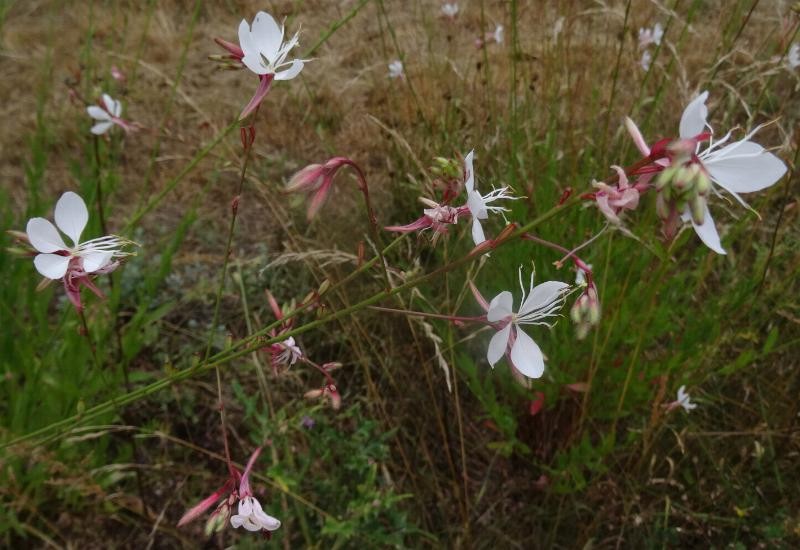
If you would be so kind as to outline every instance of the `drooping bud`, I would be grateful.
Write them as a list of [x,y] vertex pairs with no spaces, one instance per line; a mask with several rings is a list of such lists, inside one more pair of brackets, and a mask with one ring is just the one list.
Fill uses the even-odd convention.
[[696,194],[690,199],[689,204],[692,218],[695,224],[700,225],[704,223],[706,207],[706,198],[702,195]]

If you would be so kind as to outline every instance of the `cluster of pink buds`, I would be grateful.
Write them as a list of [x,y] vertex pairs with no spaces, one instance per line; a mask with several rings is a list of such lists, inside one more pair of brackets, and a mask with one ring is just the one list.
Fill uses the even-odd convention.
[[322,164],[310,164],[292,176],[286,186],[285,191],[291,193],[306,193],[310,198],[307,210],[307,216],[309,220],[313,219],[326,201],[332,189],[334,179],[340,169],[345,166],[357,167],[350,159],[343,157],[335,157]]
[[[228,464],[229,476],[224,485],[186,512],[178,522],[178,527],[185,525],[200,516],[215,504],[219,503],[206,522],[205,529],[206,534],[210,535],[223,529],[229,520],[233,528],[243,527],[250,532],[261,532],[270,537],[272,532],[280,528],[281,522],[277,519],[265,513],[260,503],[253,495],[249,480],[249,475],[261,451],[260,446],[253,453],[248,461],[244,472],[240,472],[232,463]],[[233,507],[238,502],[238,513],[233,514]]]

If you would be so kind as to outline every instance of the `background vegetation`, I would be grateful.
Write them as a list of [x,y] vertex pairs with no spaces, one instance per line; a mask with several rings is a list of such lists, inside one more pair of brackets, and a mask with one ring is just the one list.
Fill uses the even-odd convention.
[[[286,304],[354,270],[360,242],[373,255],[360,197],[348,174],[340,176],[332,198],[314,222],[307,222],[302,198],[281,194],[284,183],[297,168],[344,153],[365,168],[381,224],[407,223],[419,215],[418,195],[436,197],[433,157],[459,157],[474,147],[481,188],[508,185],[527,199],[514,202],[513,220],[530,220],[552,207],[569,188],[578,193],[609,173],[609,166],[637,160],[620,121],[630,114],[652,140],[676,135],[681,109],[699,89],[711,91],[711,121],[717,131],[775,121],[758,136],[792,167],[797,153],[798,73],[785,60],[799,23],[791,2],[750,0],[462,1],[455,21],[440,17],[440,2],[424,0],[6,2],[0,3],[0,112],[0,216],[2,228],[22,230],[30,216],[48,215],[61,192],[74,189],[92,205],[100,185],[111,230],[140,242],[139,254],[103,283],[105,302],[84,293],[96,357],[79,331],[80,321],[57,284],[40,292],[32,261],[7,252],[13,238],[0,235],[0,427],[0,544],[10,547],[258,547],[263,540],[229,529],[207,541],[200,523],[178,531],[175,524],[187,507],[219,486],[225,473],[213,374],[190,377],[102,415],[8,446],[13,440],[197,364],[210,336],[216,351],[273,321],[264,290]],[[302,396],[320,381],[305,367],[275,376],[262,353],[227,363],[222,371],[234,458],[243,463],[255,445],[266,443],[254,483],[264,506],[284,522],[271,544],[287,547],[795,547],[800,544],[798,396],[799,389],[798,182],[792,169],[780,184],[750,199],[757,215],[720,204],[714,213],[729,255],[710,253],[689,230],[666,251],[650,197],[628,221],[639,242],[609,230],[584,253],[599,277],[604,322],[580,342],[567,319],[534,334],[548,357],[548,371],[529,391],[515,384],[504,364],[491,370],[484,359],[489,333],[366,310],[300,336],[299,343],[316,361],[342,361],[337,380],[344,404],[337,412]],[[298,79],[274,86],[256,120],[256,142],[241,205],[219,322],[213,325],[215,299],[242,152],[234,120],[256,86],[250,73],[219,70],[206,56],[219,53],[212,37],[235,41],[238,22],[264,9],[302,32],[301,49],[314,57]],[[572,282],[574,271],[556,268],[557,253],[521,240],[496,251],[488,263],[468,265],[385,304],[391,307],[479,315],[465,284],[469,275],[487,297],[515,286],[518,266],[535,264],[538,276]],[[462,226],[435,245],[411,235],[388,256],[396,283],[466,254],[472,243]],[[123,100],[124,116],[145,126],[141,132],[94,142],[82,98],[92,102],[103,90]],[[595,208],[573,207],[537,229],[543,238],[576,247],[605,224]],[[332,312],[383,288],[379,272],[374,271],[328,297]],[[642,70],[636,30],[660,22],[666,30],[648,71]],[[663,410],[682,384],[700,405],[690,414]],[[503,44],[474,45],[499,23],[506,27]],[[387,63],[402,58],[406,79],[388,79]],[[531,415],[536,392],[544,393],[545,408]],[[124,82],[111,78],[112,65],[124,72]],[[566,386],[589,382],[586,393]],[[442,362],[454,383],[448,392]],[[101,234],[93,216],[88,232]]]

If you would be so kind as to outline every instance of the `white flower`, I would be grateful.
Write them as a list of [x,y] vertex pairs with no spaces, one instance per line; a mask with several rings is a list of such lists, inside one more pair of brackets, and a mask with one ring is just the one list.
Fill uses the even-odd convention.
[[54,215],[57,227],[73,241],[72,247],[67,246],[55,226],[47,219],[39,217],[28,220],[26,231],[31,244],[39,253],[34,259],[34,265],[40,274],[50,279],[60,279],[66,274],[72,261],[80,261],[82,270],[87,273],[94,273],[110,264],[115,257],[126,256],[120,249],[127,241],[115,236],[105,236],[80,243],[80,237],[88,222],[88,210],[83,200],[75,193],[66,191],[57,202]]
[[638,33],[639,41],[639,47],[644,48],[651,44],[659,45],[663,36],[663,28],[660,23],[656,23],[652,29],[648,28],[640,28]]
[[498,24],[492,36],[494,41],[498,44],[502,44],[504,40],[504,29],[503,25]]
[[481,195],[475,187],[473,164],[474,150],[472,150],[466,156],[464,160],[465,182],[465,186],[467,194],[467,206],[472,216],[473,221],[472,230],[473,240],[477,246],[486,240],[480,221],[487,219],[489,212],[497,212],[502,213],[509,210],[507,208],[496,206],[489,206],[489,203],[502,199],[517,200],[508,191],[509,187],[503,187],[499,189],[494,189],[486,195]]
[[91,132],[96,135],[100,135],[105,133],[115,124],[122,126],[119,121],[122,111],[121,103],[104,93],[102,99],[105,109],[96,105],[87,106],[87,112],[94,120],[99,121],[91,127]]
[[514,339],[510,354],[511,362],[518,371],[529,378],[540,378],[544,371],[544,357],[538,345],[521,329],[521,325],[541,325],[552,326],[546,320],[556,316],[558,311],[564,304],[569,288],[568,284],[557,281],[548,281],[534,287],[532,274],[530,282],[529,293],[526,298],[521,278],[521,267],[520,270],[520,286],[522,290],[521,306],[518,313],[513,312],[513,298],[511,292],[503,291],[490,302],[487,314],[487,321],[494,323],[507,322],[492,338],[486,355],[490,365],[494,366],[505,353],[513,334]]
[[404,67],[402,61],[398,60],[394,60],[388,64],[389,78],[402,78],[404,75]]
[[787,57],[787,62],[790,68],[793,69],[800,67],[800,43],[795,42],[791,46],[788,52]]
[[[584,269],[576,268],[575,285],[580,287],[586,285],[586,277]],[[593,266],[591,264],[587,264],[586,267],[591,270]]]
[[[786,165],[776,156],[768,152],[760,145],[749,140],[762,126],[758,126],[742,139],[720,148],[731,136],[730,132],[717,142],[711,141],[708,147],[701,151],[698,143],[697,155],[712,182],[727,192],[745,207],[750,207],[738,194],[758,191],[774,185],[787,171]],[[682,139],[692,139],[709,127],[707,120],[708,109],[705,103],[709,95],[707,91],[697,96],[685,109],[680,120],[679,132]],[[720,254],[727,254],[721,245],[720,238],[707,206],[702,224],[692,223],[697,234],[708,247]],[[682,217],[685,221],[692,218],[688,205]],[[719,196],[719,190],[714,190]]]
[[685,391],[685,385],[683,385],[678,388],[676,404],[681,407],[688,412],[689,412],[698,406],[690,401],[690,396]]
[[242,62],[257,75],[273,74],[275,80],[288,80],[294,78],[302,71],[305,61],[298,59],[286,61],[286,57],[293,48],[298,45],[298,32],[290,40],[284,43],[284,27],[278,25],[272,16],[264,12],[257,12],[251,27],[244,18],[239,25],[239,40],[243,55]]
[[282,349],[277,356],[276,361],[288,365],[294,365],[299,358],[303,356],[301,349],[297,346],[293,337],[290,337],[283,341],[280,345]]
[[257,499],[251,496],[248,496],[241,499],[238,506],[238,514],[231,516],[231,525],[235,528],[243,526],[246,530],[254,532],[262,530],[270,531],[274,531],[280,528],[281,522],[277,519],[265,513]]
[[446,3],[442,5],[441,10],[442,14],[446,17],[451,18],[455,18],[459,11],[458,3],[454,2],[452,3]]
[[640,59],[640,64],[644,71],[648,71],[650,67],[652,60],[652,56],[649,51],[645,50],[642,54],[641,61]]

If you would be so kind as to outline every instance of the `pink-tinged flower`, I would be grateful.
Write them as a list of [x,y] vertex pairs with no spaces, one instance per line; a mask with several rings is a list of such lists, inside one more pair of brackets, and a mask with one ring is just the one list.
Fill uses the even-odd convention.
[[[249,480],[249,475],[261,451],[260,446],[253,453],[248,461],[245,469],[242,473],[233,465],[229,464],[229,478],[223,486],[185,513],[178,523],[178,527],[185,525],[200,516],[218,501],[224,499],[210,517],[206,524],[206,533],[209,535],[222,529],[230,518],[231,525],[235,528],[242,527],[251,532],[263,531],[267,534],[280,528],[281,522],[277,519],[265,513],[260,503],[253,495]],[[231,514],[232,508],[238,499],[238,514]]]
[[640,28],[638,32],[639,47],[643,49],[652,44],[660,45],[664,33],[662,25],[660,23],[656,23],[652,28]]
[[690,398],[689,394],[685,390],[685,384],[679,387],[677,392],[677,396],[676,400],[666,405],[667,411],[671,411],[676,409],[680,407],[684,409],[687,413],[690,412],[697,407],[697,404],[693,403]]
[[489,343],[487,359],[492,367],[506,354],[513,367],[523,375],[529,378],[538,378],[542,376],[545,366],[544,355],[535,341],[522,330],[522,325],[539,325],[552,326],[548,319],[556,317],[570,290],[570,285],[557,281],[548,281],[534,286],[532,274],[530,280],[529,292],[526,298],[520,268],[519,276],[522,292],[521,305],[518,312],[513,312],[513,297],[510,291],[504,291],[499,294],[487,305],[487,319],[498,330]]
[[597,188],[595,195],[595,199],[598,207],[611,224],[620,225],[621,221],[618,215],[624,210],[633,210],[638,206],[640,194],[639,189],[635,186],[630,185],[627,176],[622,168],[618,166],[611,166],[618,173],[618,182],[614,187],[603,182],[593,182],[593,186]]
[[[298,360],[303,358],[304,354],[297,344],[293,337],[289,337],[281,342],[274,343],[266,346],[263,351],[270,353],[270,362],[276,375],[279,368],[287,368],[293,366]],[[282,320],[284,317],[282,309],[273,296],[267,289],[266,293],[269,304],[277,320]],[[271,338],[277,337],[287,332],[293,327],[293,319],[283,320],[279,329],[270,331]]]
[[443,16],[450,19],[454,19],[458,15],[459,11],[459,5],[455,2],[450,3],[444,3],[441,7],[441,12]]
[[110,71],[112,77],[119,82],[124,83],[126,80],[126,76],[116,65],[112,65]]
[[398,60],[394,60],[388,64],[388,77],[393,79],[397,78],[401,78],[401,79],[405,77],[404,68],[402,61]]
[[[703,92],[693,99],[684,110],[679,125],[680,141],[674,142],[666,149],[667,153],[655,162],[659,180],[658,186],[659,192],[658,202],[663,218],[679,216],[684,222],[691,221],[693,228],[704,244],[719,254],[725,254],[706,199],[710,191],[719,196],[722,189],[743,205],[749,207],[739,194],[758,191],[773,185],[782,178],[787,169],[783,161],[750,139],[762,126],[757,127],[740,140],[724,146],[730,139],[731,131],[715,143],[713,133],[707,121],[708,109],[706,105],[709,93]],[[649,149],[635,126],[629,119],[626,123],[640,151],[653,157],[656,147],[663,147],[663,140]],[[653,177],[655,170],[650,170],[647,180]],[[700,144],[707,140],[709,144],[703,149]],[[712,187],[712,181],[719,189]]]
[[302,70],[307,60],[295,59],[287,62],[288,53],[299,43],[297,32],[289,41],[284,42],[284,27],[278,25],[272,16],[264,12],[258,12],[250,26],[244,18],[240,23],[238,31],[240,46],[219,38],[214,40],[229,53],[231,58],[240,62],[259,77],[259,85],[254,95],[240,114],[239,120],[243,119],[256,110],[269,91],[273,80],[289,80],[295,78]]
[[[82,309],[80,297],[80,286],[85,286],[102,298],[102,294],[92,282],[91,276],[109,273],[118,267],[119,259],[128,255],[122,248],[132,243],[122,238],[112,235],[81,242],[80,237],[88,222],[88,210],[83,200],[76,193],[67,192],[57,201],[54,214],[56,227],[46,218],[37,217],[29,220],[26,228],[27,238],[31,245],[39,252],[34,259],[34,265],[38,272],[48,279],[56,280],[62,279],[69,299],[78,310]],[[59,229],[72,240],[72,246],[68,246],[62,238]]]
[[102,106],[94,105],[87,106],[87,113],[97,122],[91,127],[91,132],[96,135],[101,135],[107,132],[112,126],[117,125],[127,132],[131,131],[136,129],[134,125],[126,121],[121,118],[122,108],[121,103],[104,93],[102,96]]

